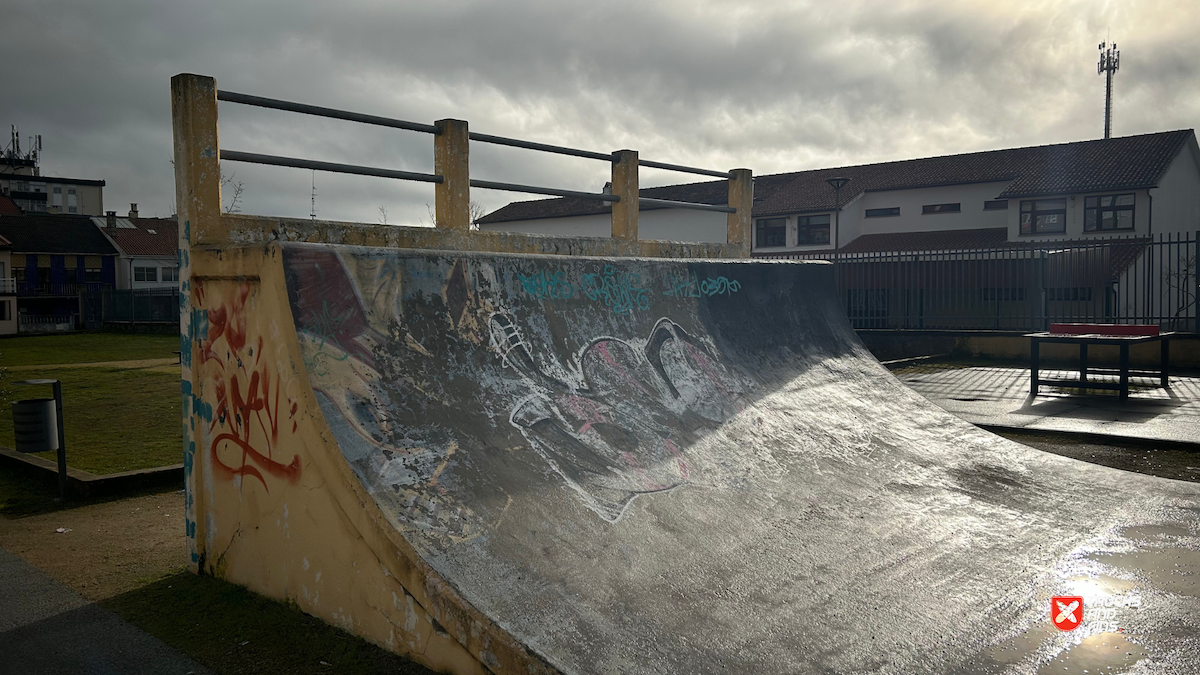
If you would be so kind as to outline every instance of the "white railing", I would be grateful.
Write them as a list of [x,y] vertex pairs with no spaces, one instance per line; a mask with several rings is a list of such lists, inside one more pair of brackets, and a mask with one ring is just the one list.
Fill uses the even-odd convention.
[[0,294],[16,294],[16,282],[15,278],[6,278],[0,277]]

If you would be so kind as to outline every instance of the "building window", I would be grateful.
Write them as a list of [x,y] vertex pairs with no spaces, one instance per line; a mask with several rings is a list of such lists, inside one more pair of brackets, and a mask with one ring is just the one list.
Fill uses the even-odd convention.
[[984,202],[984,210],[1008,210],[1008,200],[989,200]]
[[102,280],[102,270],[99,268],[85,268],[85,283],[100,283]]
[[1085,197],[1084,226],[1084,231],[1125,230],[1134,230],[1134,210],[1135,194],[1120,194],[1116,195]]
[[73,285],[79,283],[78,276],[78,268],[73,267],[64,269],[64,283]]
[[1065,233],[1065,215],[1066,201],[1062,199],[1049,200],[1021,201],[1020,231],[1021,235],[1056,233]]
[[825,213],[820,215],[806,216],[797,217],[797,245],[821,245],[830,243],[830,215]]
[[869,218],[878,217],[900,216],[900,207],[890,207],[888,208],[867,209],[865,212],[865,216]]
[[158,280],[157,275],[157,268],[153,267],[134,267],[134,281],[141,282],[155,282]]
[[10,302],[6,300],[4,301],[0,301],[0,321],[6,321],[11,319],[11,313],[9,307]]
[[786,246],[786,219],[782,218],[771,218],[767,219],[759,219],[756,224],[757,229],[756,240],[758,247],[779,247]]
[[62,207],[62,188],[58,186],[53,188],[51,199],[51,205],[55,207]]
[[178,281],[178,267],[161,267],[161,281],[166,282],[174,282]]
[[1066,288],[1045,288],[1047,301],[1074,302],[1090,302],[1092,299],[1092,288],[1088,287],[1070,287]]
[[939,204],[923,205],[923,214],[952,213],[957,213],[961,211],[961,203],[950,203],[946,204]]

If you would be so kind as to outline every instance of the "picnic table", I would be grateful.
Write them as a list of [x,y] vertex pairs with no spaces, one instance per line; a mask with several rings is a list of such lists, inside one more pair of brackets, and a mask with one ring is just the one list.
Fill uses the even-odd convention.
[[[1120,398],[1125,399],[1129,395],[1129,375],[1158,377],[1160,387],[1165,388],[1169,387],[1169,343],[1172,332],[1161,332],[1158,326],[1128,324],[1052,323],[1049,331],[1026,334],[1031,341],[1031,374],[1030,395],[1037,396],[1041,385],[1063,386],[1085,389],[1118,389]],[[1040,347],[1041,343],[1063,343],[1079,345],[1079,379],[1043,379],[1039,377],[1040,361]],[[1159,341],[1161,345],[1161,357],[1159,371],[1131,371],[1129,367],[1129,349],[1132,344]],[[1090,345],[1118,346],[1119,350],[1118,368],[1088,368],[1088,349]],[[1118,382],[1089,379],[1089,374],[1119,375]]]

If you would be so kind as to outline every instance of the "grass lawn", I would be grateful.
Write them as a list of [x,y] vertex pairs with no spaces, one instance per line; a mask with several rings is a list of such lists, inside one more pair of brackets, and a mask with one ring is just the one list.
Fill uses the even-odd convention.
[[[7,376],[48,376],[61,380],[63,389],[63,406],[67,456],[69,466],[96,474],[102,474],[176,464],[182,462],[181,443],[180,383],[178,374],[140,369],[120,369],[104,367],[59,368],[44,374],[23,371],[9,372]],[[0,411],[0,445],[11,448],[15,445],[10,408]],[[50,397],[50,387],[29,387],[9,385],[12,397]],[[57,461],[53,453],[38,453],[50,461]]]
[[302,612],[294,606],[266,599],[239,586],[212,578],[181,572],[100,603],[120,616],[217,673],[292,674],[369,674],[386,672],[401,675],[432,675],[432,671],[344,632]]
[[179,337],[172,335],[109,333],[80,333],[76,334],[24,336],[0,340],[0,366],[43,365],[170,358],[174,358],[173,351],[179,350]]

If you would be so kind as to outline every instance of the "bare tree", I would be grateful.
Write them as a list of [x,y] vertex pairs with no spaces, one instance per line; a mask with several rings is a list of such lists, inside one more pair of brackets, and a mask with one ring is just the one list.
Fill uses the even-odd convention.
[[379,217],[379,221],[381,224],[388,225],[388,214],[386,208],[381,205],[378,207]]
[[480,230],[479,221],[486,213],[486,209],[479,203],[472,200],[469,204],[469,221],[471,230]]
[[227,204],[225,206],[225,213],[239,213],[241,198],[244,191],[244,184],[240,181],[236,180],[236,172],[231,172],[227,177],[222,170],[221,177],[221,188],[223,194],[228,193],[229,197]]
[[[479,225],[478,221],[486,214],[486,210],[479,202],[471,201],[468,208],[469,229],[474,230],[479,230]],[[426,207],[429,224],[435,227],[437,226],[437,219],[434,207],[426,202]],[[423,224],[426,219],[422,219]]]

